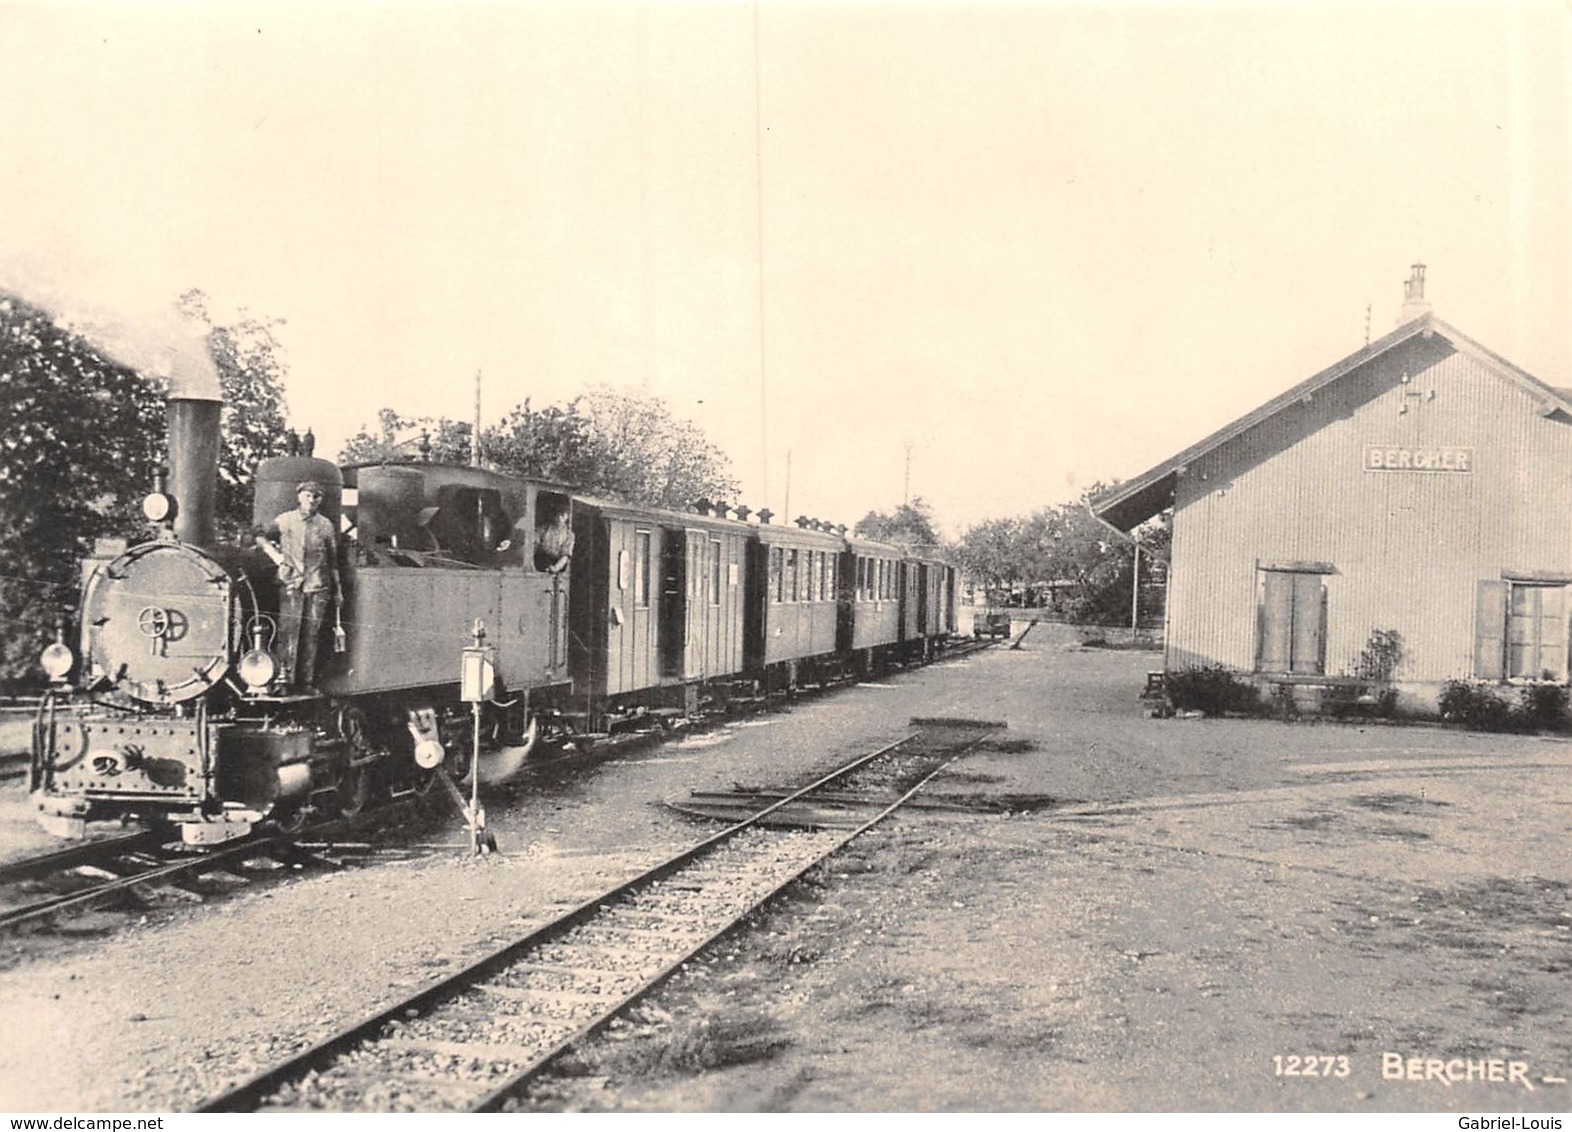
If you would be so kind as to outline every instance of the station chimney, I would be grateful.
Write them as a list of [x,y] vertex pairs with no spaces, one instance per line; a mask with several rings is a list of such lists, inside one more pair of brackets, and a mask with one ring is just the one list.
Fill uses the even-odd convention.
[[1397,321],[1397,325],[1403,325],[1431,312],[1431,306],[1424,296],[1426,266],[1421,263],[1412,264],[1410,277],[1404,282],[1404,301]]

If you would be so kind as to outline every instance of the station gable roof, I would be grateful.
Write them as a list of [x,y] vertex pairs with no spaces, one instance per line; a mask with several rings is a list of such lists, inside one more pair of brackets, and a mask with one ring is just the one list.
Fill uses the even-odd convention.
[[1339,381],[1378,358],[1408,344],[1438,337],[1523,389],[1539,402],[1541,414],[1548,416],[1558,413],[1572,421],[1572,391],[1549,386],[1427,312],[1321,371],[1146,472],[1099,495],[1089,503],[1095,516],[1125,532],[1161,513],[1173,503],[1177,479],[1191,463]]

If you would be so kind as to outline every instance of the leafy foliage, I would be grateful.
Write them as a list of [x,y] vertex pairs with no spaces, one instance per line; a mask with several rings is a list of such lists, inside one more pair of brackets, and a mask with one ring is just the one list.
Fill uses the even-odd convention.
[[13,688],[39,678],[35,659],[57,620],[68,619],[77,599],[79,562],[97,537],[135,530],[139,500],[148,488],[162,448],[164,401],[160,388],[131,369],[113,361],[43,311],[14,296],[0,295],[0,400],[9,414],[0,441],[0,631],[0,684]]
[[858,537],[915,548],[934,550],[944,545],[934,525],[932,506],[920,495],[908,503],[904,503],[889,514],[871,510],[855,525],[854,532]]
[[1261,698],[1255,686],[1242,679],[1233,671],[1221,665],[1187,667],[1167,673],[1164,684],[1166,694],[1176,709],[1201,711],[1209,715],[1239,714],[1254,715],[1262,711]]
[[[1134,556],[1131,544],[1119,538],[1091,514],[1087,501],[1107,489],[1099,483],[1086,492],[1077,503],[1039,509],[1026,517],[991,520],[968,529],[961,538],[960,557],[968,574],[993,588],[1026,589],[1033,604],[1052,606],[1075,623],[1110,625],[1129,623]],[[1140,584],[1144,593],[1165,580],[1167,549],[1171,541],[1171,518],[1167,515],[1138,532],[1142,551]],[[1148,608],[1154,603],[1144,599],[1141,606]]]
[[1503,698],[1495,685],[1464,680],[1450,680],[1444,686],[1438,703],[1443,721],[1460,724],[1468,729],[1491,732],[1519,731],[1530,732],[1545,730],[1563,732],[1572,726],[1572,718],[1569,714],[1569,700],[1572,696],[1566,684],[1538,683],[1519,688],[1516,704]]
[[1355,665],[1354,674],[1362,680],[1384,683],[1389,683],[1401,665],[1404,655],[1404,643],[1398,631],[1374,629],[1371,634]]
[[1491,731],[1495,732],[1512,730],[1514,724],[1512,706],[1497,695],[1493,687],[1464,680],[1450,680],[1444,685],[1438,704],[1442,721],[1458,723],[1472,730]]
[[[481,447],[485,462],[498,470],[570,484],[587,493],[684,511],[701,498],[720,500],[734,498],[738,490],[727,457],[694,423],[676,418],[661,399],[597,388],[563,405],[535,409],[528,398],[509,412],[499,426],[482,430]],[[344,448],[339,459],[347,464],[414,458],[463,463],[470,461],[472,425],[443,418],[406,418],[388,408],[379,412],[376,434],[363,429]]]
[[1518,710],[1519,715],[1529,730],[1564,731],[1569,724],[1569,689],[1563,684],[1544,683],[1531,685],[1521,689]]
[[975,581],[981,581],[991,589],[1011,589],[1028,578],[1032,569],[1022,535],[1023,520],[1014,518],[991,519],[970,527],[964,532],[957,552],[963,571]]
[[734,498],[739,489],[731,473],[729,458],[691,422],[675,418],[660,398],[617,392],[603,387],[592,390],[581,399],[593,433],[605,446],[605,466],[601,483],[607,493],[620,498],[675,509],[685,509],[698,499],[724,500]]
[[[19,687],[39,680],[35,657],[57,621],[70,621],[78,596],[81,560],[99,536],[134,536],[143,528],[138,506],[164,456],[166,400],[162,384],[115,360],[47,312],[18,297],[0,294],[0,399],[11,412],[0,446],[0,641],[0,686]],[[249,478],[258,459],[284,450],[288,435],[282,416],[281,381],[284,369],[270,321],[245,318],[231,326],[215,326],[208,317],[206,297],[194,290],[181,298],[182,309],[207,325],[206,343],[218,373],[225,404],[217,502],[220,533],[243,530],[249,519]]]

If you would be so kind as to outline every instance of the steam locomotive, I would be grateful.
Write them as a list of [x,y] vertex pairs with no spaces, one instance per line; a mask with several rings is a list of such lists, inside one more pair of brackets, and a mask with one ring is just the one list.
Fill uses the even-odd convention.
[[[588,745],[622,730],[664,727],[704,709],[933,655],[955,632],[954,568],[804,518],[789,526],[702,501],[688,514],[591,498],[558,484],[473,467],[411,462],[340,467],[307,454],[267,458],[253,472],[253,519],[260,528],[291,507],[301,480],[323,486],[322,512],[337,528],[342,598],[313,688],[297,691],[281,685],[278,570],[256,545],[223,545],[214,533],[220,403],[171,395],[168,406],[169,479],[143,502],[151,534],[137,543],[105,543],[84,563],[79,650],[58,639],[41,657],[52,684],[35,721],[29,789],[41,823],[59,836],[80,838],[91,820],[120,818],[175,826],[187,844],[216,844],[245,834],[262,821],[290,829],[314,814],[355,814],[373,797],[427,790],[441,777],[496,780],[516,771],[539,743]],[[553,573],[535,559],[541,530],[566,512],[577,543],[569,567]],[[460,664],[466,649],[484,655],[482,695],[462,686]]]

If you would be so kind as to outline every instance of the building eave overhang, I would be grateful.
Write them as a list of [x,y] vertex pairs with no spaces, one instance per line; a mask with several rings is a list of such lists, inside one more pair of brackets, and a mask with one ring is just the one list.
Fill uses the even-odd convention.
[[1541,415],[1561,414],[1572,420],[1572,400],[1567,393],[1537,379],[1428,312],[1321,371],[1146,472],[1096,497],[1089,503],[1095,516],[1119,530],[1128,531],[1172,506],[1178,480],[1194,462],[1296,404],[1313,398],[1315,394],[1377,357],[1414,338],[1440,335],[1458,349],[1522,388],[1538,402]]

